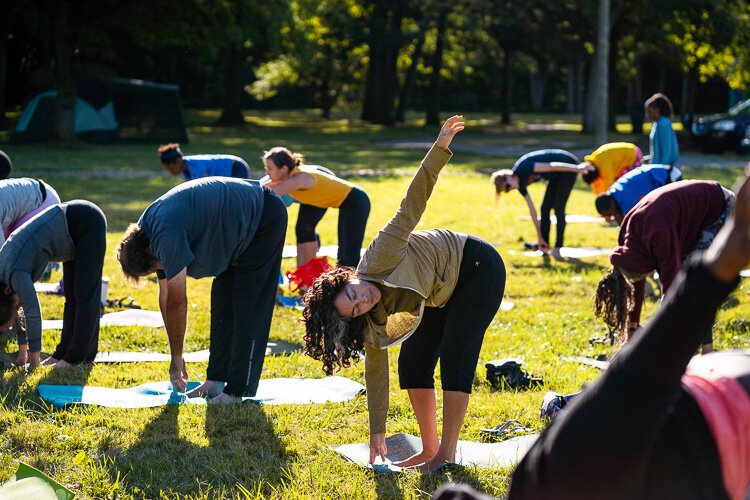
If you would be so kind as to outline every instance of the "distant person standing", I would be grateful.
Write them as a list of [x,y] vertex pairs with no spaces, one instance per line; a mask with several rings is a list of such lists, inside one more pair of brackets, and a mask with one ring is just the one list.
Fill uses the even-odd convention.
[[652,121],[652,127],[649,135],[650,143],[650,162],[656,164],[672,165],[673,166],[677,165],[679,161],[679,150],[676,135],[672,127],[671,117],[673,113],[673,108],[671,102],[664,94],[656,93],[644,103],[646,118]]
[[181,175],[185,180],[189,180],[215,176],[240,178],[245,179],[250,178],[250,171],[247,162],[243,159],[235,155],[212,154],[193,155],[185,156],[182,152],[179,144],[173,143],[158,147],[158,151],[162,165],[174,176]]

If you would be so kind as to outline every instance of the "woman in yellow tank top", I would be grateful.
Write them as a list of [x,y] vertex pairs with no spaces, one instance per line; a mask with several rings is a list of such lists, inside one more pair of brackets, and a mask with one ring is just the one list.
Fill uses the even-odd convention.
[[338,266],[357,266],[359,259],[366,225],[370,210],[370,201],[366,192],[354,184],[337,177],[329,170],[323,167],[303,164],[303,156],[282,147],[274,147],[263,155],[265,172],[272,180],[267,185],[280,195],[288,194],[301,204],[295,229],[297,241],[297,257],[298,265],[304,264],[316,256],[317,248],[316,227],[328,208],[339,208],[338,233]]

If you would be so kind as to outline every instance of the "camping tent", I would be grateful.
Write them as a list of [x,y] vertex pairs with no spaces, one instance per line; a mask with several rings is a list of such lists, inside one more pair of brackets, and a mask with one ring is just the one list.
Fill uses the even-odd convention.
[[[79,139],[92,142],[147,141],[162,142],[173,141],[185,143],[187,139],[177,85],[161,84],[132,80],[84,78],[78,81],[76,87],[75,122],[75,133]],[[27,102],[10,142],[40,142],[54,138],[57,91],[49,90],[34,96]]]

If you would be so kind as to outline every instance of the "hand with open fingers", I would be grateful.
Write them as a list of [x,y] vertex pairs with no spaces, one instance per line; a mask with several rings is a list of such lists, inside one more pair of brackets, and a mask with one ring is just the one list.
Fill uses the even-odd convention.
[[443,149],[448,149],[453,138],[457,133],[463,130],[465,126],[462,115],[454,115],[446,120],[441,129],[435,142],[435,145]]
[[[732,281],[750,262],[750,177],[746,177],[738,188],[733,212],[704,255],[704,261],[711,269],[715,276],[724,281]],[[745,172],[750,174],[750,162]]]
[[376,434],[372,434],[370,437],[370,464],[374,463],[378,455],[384,463],[386,459],[387,449],[385,438],[385,433],[380,433]]
[[174,389],[179,392],[183,392],[187,389],[188,376],[186,370],[184,359],[181,357],[177,358],[172,358],[169,369],[170,375],[170,381]]
[[549,253],[550,249],[549,245],[545,240],[541,239],[538,242],[538,249],[544,253]]

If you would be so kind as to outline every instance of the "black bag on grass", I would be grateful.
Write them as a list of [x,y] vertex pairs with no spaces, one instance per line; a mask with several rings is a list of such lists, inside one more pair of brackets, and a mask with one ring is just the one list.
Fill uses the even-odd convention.
[[540,377],[536,377],[527,373],[521,369],[522,361],[514,358],[505,358],[507,359],[494,360],[486,363],[485,366],[487,370],[487,378],[493,388],[497,390],[508,389],[516,390],[537,387],[543,385],[543,381]]

